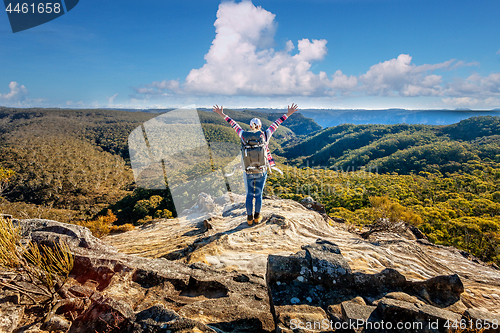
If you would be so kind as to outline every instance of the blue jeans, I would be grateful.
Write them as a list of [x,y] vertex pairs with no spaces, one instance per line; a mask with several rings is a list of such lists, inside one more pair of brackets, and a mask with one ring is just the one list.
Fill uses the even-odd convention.
[[253,200],[255,197],[255,213],[260,213],[262,205],[262,199],[264,186],[267,178],[267,171],[262,172],[264,173],[250,174],[244,173],[246,194],[246,207],[247,215],[253,215]]

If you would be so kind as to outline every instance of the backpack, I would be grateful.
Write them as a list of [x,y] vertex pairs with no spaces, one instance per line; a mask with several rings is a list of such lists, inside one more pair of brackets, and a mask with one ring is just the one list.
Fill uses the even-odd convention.
[[267,168],[266,145],[264,132],[260,131],[252,132],[254,131],[244,131],[241,136],[242,142],[242,155],[244,170],[248,173],[262,173]]

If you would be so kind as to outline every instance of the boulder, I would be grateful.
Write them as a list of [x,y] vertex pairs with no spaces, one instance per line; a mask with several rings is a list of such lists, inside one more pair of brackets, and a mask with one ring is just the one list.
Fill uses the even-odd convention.
[[404,289],[410,282],[400,273],[396,270],[391,268],[387,268],[376,274],[368,274],[357,272],[352,274],[346,279],[347,283],[344,287],[354,290],[358,295],[373,296],[383,295],[387,293]]
[[304,279],[304,273],[309,273],[307,277],[310,277],[310,260],[306,259],[305,252],[300,252],[295,255],[290,256],[268,255],[266,279],[268,284],[273,284],[288,281],[296,280],[301,275]]
[[26,220],[14,220],[16,226],[20,227],[21,234],[25,242],[32,241],[39,244],[44,244],[50,246],[55,242],[63,241],[72,249],[77,249],[84,253],[87,250],[110,253],[118,253],[114,248],[106,244],[99,239],[93,236],[89,229],[77,225],[62,223],[56,221],[40,219],[30,219]]
[[294,280],[333,287],[351,273],[351,269],[335,244],[324,240],[317,240],[316,243],[308,245],[302,247],[302,251],[297,252],[296,254],[288,257],[284,256],[269,255],[266,275],[268,284],[272,284],[278,281],[290,281]]
[[320,307],[303,304],[298,304],[294,305],[283,305],[276,309],[276,332],[284,332],[288,333],[295,332],[334,332],[328,328],[330,328],[329,320],[325,311]]
[[133,331],[136,323],[136,314],[158,304],[176,311],[182,319],[175,320],[175,325],[180,333],[184,329],[188,333],[191,326],[209,332],[203,325],[215,327],[228,332],[268,332],[274,329],[274,321],[269,309],[269,301],[265,280],[261,276],[248,275],[244,279],[240,273],[216,270],[205,264],[199,263],[188,265],[163,259],[148,259],[116,252],[114,248],[93,237],[87,228],[45,220],[26,220],[20,221],[24,237],[39,243],[49,244],[60,239],[68,244],[74,256],[75,267],[71,273],[72,281],[67,291],[77,296],[90,298],[93,304],[73,322],[70,332],[100,331],[113,327],[124,332]]
[[134,333],[165,332],[179,333],[184,332],[206,332],[215,333],[216,331],[202,323],[182,317],[174,311],[166,308],[161,304],[159,304],[138,313],[136,317],[136,321],[134,325]]
[[437,276],[421,282],[416,282],[411,285],[411,289],[422,298],[429,302],[430,304],[441,307],[446,307],[460,300],[460,296],[464,291],[464,287],[460,277],[456,274],[451,275]]
[[397,327],[398,323],[402,323],[408,325],[408,327],[403,326],[397,329],[400,332],[414,332],[419,330],[429,332],[448,332],[447,324],[454,321],[460,321],[461,316],[455,313],[426,304],[412,303],[394,299],[387,298],[382,300],[378,303],[377,308],[381,315],[386,321],[390,321],[393,327]]
[[500,333],[500,315],[496,315],[486,311],[472,308],[466,310],[463,315],[463,319],[465,319],[468,324],[472,323],[473,326],[478,329],[483,329],[482,333],[483,332],[488,333]]
[[[422,281],[410,281],[395,269],[387,268],[376,274],[353,272],[337,246],[330,242],[319,239],[314,243],[302,246],[302,250],[288,257],[272,255],[268,256],[267,277],[268,288],[271,300],[271,308],[278,328],[284,332],[288,329],[293,330],[290,313],[296,314],[294,318],[307,318],[302,309],[313,307],[315,313],[325,314],[331,322],[346,325],[348,331],[364,331],[369,332],[384,329],[380,324],[384,321],[394,323],[401,322],[416,323],[416,325],[429,325],[423,329],[432,332],[445,332],[446,320],[460,320],[461,314],[442,309],[446,307],[455,308],[460,312],[460,295],[464,290],[460,277],[456,275],[439,276]],[[373,305],[367,305],[365,299],[369,300]],[[413,326],[405,332],[413,332]]]
[[357,331],[361,331],[364,327],[366,322],[375,322],[380,320],[377,311],[377,307],[373,306],[364,305],[349,301],[341,302],[341,308],[343,321],[348,323],[350,327],[355,327],[354,330]]
[[308,209],[316,211],[322,214],[326,214],[325,208],[324,205],[321,204],[317,202],[311,197],[306,197],[300,201],[301,204]]
[[325,240],[318,239],[316,243],[304,246],[301,247],[306,253],[306,258],[313,283],[318,283],[322,284],[326,287],[336,287],[348,275],[352,273],[350,266],[342,255],[337,245]]

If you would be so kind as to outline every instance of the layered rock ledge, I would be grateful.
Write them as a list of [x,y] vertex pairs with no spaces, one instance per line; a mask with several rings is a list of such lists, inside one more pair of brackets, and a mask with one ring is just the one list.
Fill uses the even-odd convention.
[[[106,237],[103,241],[93,237],[86,228],[45,220],[19,220],[25,239],[47,244],[60,239],[68,243],[75,258],[75,266],[66,287],[66,295],[73,300],[72,312],[68,313],[62,306],[43,328],[71,332],[286,332],[330,331],[322,329],[303,330],[292,327],[291,319],[307,319],[313,322],[325,319],[334,322],[349,322],[360,319],[373,322],[398,315],[422,321],[467,318],[497,318],[500,313],[500,271],[468,259],[455,249],[442,247],[392,234],[373,234],[368,241],[349,231],[342,223],[327,222],[322,215],[290,200],[268,199],[264,201],[264,221],[260,224],[248,227],[243,204],[226,204],[218,215],[210,217],[202,212],[195,212],[178,219],[157,221],[127,233]],[[41,324],[33,322],[33,310],[26,306],[24,296],[2,288],[0,332],[41,332]],[[442,324],[434,331],[444,331]]]

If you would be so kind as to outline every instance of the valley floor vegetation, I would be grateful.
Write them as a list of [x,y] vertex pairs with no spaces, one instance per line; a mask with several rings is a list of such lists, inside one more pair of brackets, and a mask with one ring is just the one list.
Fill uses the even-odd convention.
[[419,228],[431,242],[442,245],[451,245],[468,252],[484,261],[500,264],[500,167],[494,167],[483,164],[476,164],[474,161],[466,165],[470,170],[446,174],[422,172],[418,174],[402,175],[394,173],[379,174],[364,171],[342,172],[330,170],[292,167],[284,167],[284,176],[274,175],[268,178],[267,194],[300,201],[308,196],[323,204],[329,216],[339,218],[355,226],[367,226],[383,218],[395,223],[404,222]]
[[[393,125],[344,125],[323,129],[310,119],[295,113],[274,135],[270,147],[274,157],[284,172],[283,176],[273,171],[266,186],[266,194],[297,200],[310,196],[324,205],[330,216],[343,219],[354,226],[369,225],[382,218],[397,223],[401,221],[416,226],[434,243],[454,246],[470,253],[484,261],[500,264],[500,117],[473,117],[452,125],[442,126],[397,124]],[[169,190],[143,190],[135,185],[128,154],[127,137],[133,130],[159,113],[100,110],[20,109],[0,107],[0,212],[10,214],[17,218],[44,218],[87,226],[99,237],[111,232],[125,231],[158,218],[173,219],[177,214]],[[238,144],[238,137],[223,119],[210,112],[197,111],[208,143],[227,142]],[[276,118],[276,114],[251,111],[239,112],[227,110],[228,114],[244,126],[253,117],[261,118],[265,128]],[[185,177],[196,176],[197,168],[186,165]],[[211,169],[216,164],[203,166]]]

